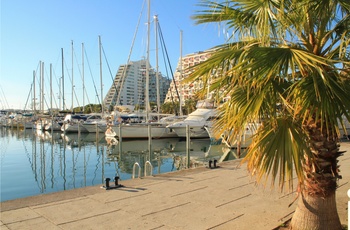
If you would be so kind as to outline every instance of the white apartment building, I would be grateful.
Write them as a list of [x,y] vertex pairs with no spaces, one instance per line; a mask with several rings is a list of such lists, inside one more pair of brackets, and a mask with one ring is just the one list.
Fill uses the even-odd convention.
[[[130,106],[140,105],[144,106],[145,101],[146,77],[146,60],[142,60],[138,61],[132,61],[125,65],[120,65],[116,75],[112,84],[104,100],[104,104],[107,109],[112,109],[116,105],[132,105]],[[157,102],[156,71],[150,67],[149,74],[149,80],[150,84],[149,89],[149,102]],[[163,103],[170,84],[170,80],[162,75],[162,74],[158,72],[159,79],[160,103]]]
[[187,78],[191,72],[188,68],[206,60],[210,57],[210,52],[204,52],[200,51],[192,54],[189,54],[180,59],[177,66],[176,71],[174,75],[174,79],[171,83],[167,94],[164,102],[180,101],[176,92],[176,87],[179,94],[181,103],[184,104],[186,100],[191,99],[195,93],[199,90],[203,88],[203,81],[197,81],[190,83],[185,83],[187,84],[181,82],[182,80]]

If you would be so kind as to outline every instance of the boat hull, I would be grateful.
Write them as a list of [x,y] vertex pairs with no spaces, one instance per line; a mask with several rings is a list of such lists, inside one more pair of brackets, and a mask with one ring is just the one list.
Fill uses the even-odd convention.
[[[190,138],[209,138],[209,135],[207,131],[203,126],[197,127],[193,126],[189,126],[189,130]],[[186,133],[186,127],[171,127],[172,131],[173,129],[175,133],[176,133],[178,137],[182,138],[186,138],[187,134]]]
[[110,136],[114,135],[118,137],[132,139],[141,139],[148,138],[150,133],[151,138],[170,138],[177,137],[177,134],[173,131],[165,126],[161,125],[154,125],[140,124],[136,124],[134,125],[129,125],[113,126],[109,127],[113,130],[110,130],[110,129],[106,131],[106,136]]
[[51,122],[46,125],[45,126],[45,130],[48,131],[52,131],[50,130],[55,131],[61,131],[61,125],[56,122]]
[[66,133],[80,133],[78,132],[83,133],[88,132],[86,128],[81,124],[69,124],[67,123],[62,125],[61,130],[62,131]]
[[99,124],[95,124],[91,123],[92,124],[83,124],[83,126],[87,131],[88,132],[93,133],[100,132],[104,132],[102,131],[104,130],[100,129],[100,125]]

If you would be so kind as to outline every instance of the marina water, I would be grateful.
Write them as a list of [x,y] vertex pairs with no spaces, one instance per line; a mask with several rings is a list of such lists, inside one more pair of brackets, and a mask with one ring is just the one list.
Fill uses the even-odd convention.
[[[106,177],[112,179],[117,175],[120,179],[119,183],[137,177],[140,171],[141,177],[145,175],[145,166],[147,176],[179,170],[186,168],[188,163],[186,155],[186,141],[177,138],[165,139],[153,139],[150,144],[148,140],[124,140],[120,143],[114,138],[105,137],[102,133],[74,134],[64,134],[60,132],[44,132],[30,129],[24,130],[11,129],[0,127],[1,178],[0,182],[1,190],[1,201],[16,199],[31,196],[95,185],[104,185]],[[213,143],[208,139],[192,139],[189,151],[190,156],[189,167],[196,167],[205,165],[210,160],[223,160],[234,159],[236,156],[233,150],[225,148],[222,144]],[[140,168],[134,166],[137,162]]]

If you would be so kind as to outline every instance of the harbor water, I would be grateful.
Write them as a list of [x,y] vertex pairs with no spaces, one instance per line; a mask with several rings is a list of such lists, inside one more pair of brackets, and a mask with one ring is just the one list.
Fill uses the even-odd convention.
[[209,139],[191,139],[190,144],[190,149],[186,149],[186,141],[176,138],[166,139],[140,140],[124,140],[120,142],[114,138],[106,137],[101,133],[64,134],[60,132],[45,132],[29,129],[20,130],[1,127],[0,131],[1,177],[0,183],[1,193],[1,201],[11,200],[31,196],[95,185],[105,185],[105,179],[118,177],[121,184],[123,180],[175,171],[190,167],[199,167],[207,164],[211,160],[223,161],[233,159],[237,157],[234,151],[218,143],[214,143]]

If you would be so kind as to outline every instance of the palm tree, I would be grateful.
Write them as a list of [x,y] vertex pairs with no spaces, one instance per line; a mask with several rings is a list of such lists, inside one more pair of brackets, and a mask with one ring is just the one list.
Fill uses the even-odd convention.
[[179,103],[177,102],[167,102],[161,105],[161,109],[162,113],[176,114],[179,107]]
[[187,115],[191,113],[196,110],[196,108],[197,100],[193,99],[187,99],[184,104],[183,109],[183,114],[186,114]]
[[299,200],[291,221],[291,229],[341,229],[341,224],[337,213],[335,197],[337,182],[340,178],[337,159],[341,154],[339,150],[339,124],[343,123],[344,117],[350,121],[350,79],[349,75],[350,43],[350,1],[343,0],[222,0],[222,3],[203,0],[199,4],[200,8],[193,16],[196,24],[218,23],[229,35],[227,43],[213,48],[211,58],[194,67],[194,73],[190,76],[189,81],[201,78],[206,82],[213,74],[217,77],[212,81],[210,89],[220,97],[230,97],[221,108],[222,118],[216,122],[216,134],[228,129],[237,136],[246,124],[253,121],[260,121],[261,125],[248,149],[244,160],[252,174],[260,181],[272,175],[272,184],[278,184],[281,189],[293,189],[293,179],[295,175],[298,179],[297,190]]

